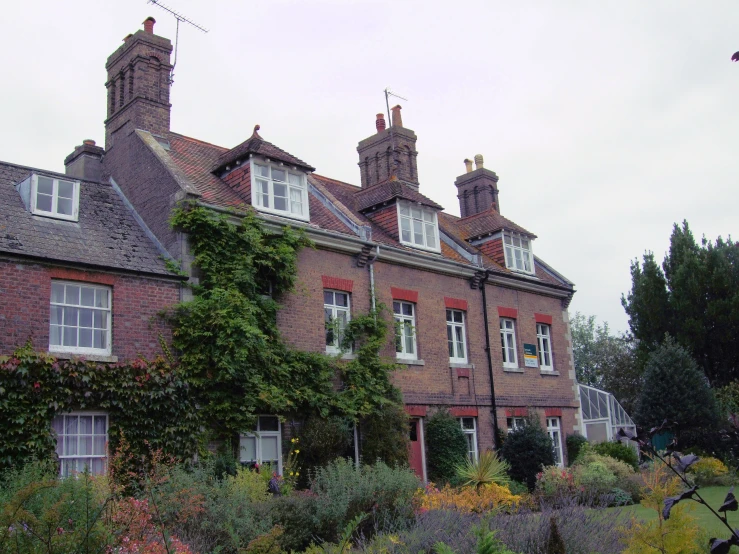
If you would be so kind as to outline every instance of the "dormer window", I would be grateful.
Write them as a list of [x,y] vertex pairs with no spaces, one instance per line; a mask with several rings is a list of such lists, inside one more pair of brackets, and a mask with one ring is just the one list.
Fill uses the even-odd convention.
[[397,200],[400,234],[400,242],[413,247],[438,252],[440,251],[437,215],[435,210],[404,200]]
[[252,205],[260,211],[266,212],[306,221],[309,220],[307,185],[305,174],[282,165],[263,161],[252,161],[251,169],[252,183],[251,191],[252,199]]
[[534,273],[534,266],[530,239],[517,233],[504,232],[505,257],[506,267],[512,270],[532,274]]
[[31,181],[31,198],[32,214],[55,218],[76,221],[78,220],[79,206],[79,181],[73,181],[34,174]]

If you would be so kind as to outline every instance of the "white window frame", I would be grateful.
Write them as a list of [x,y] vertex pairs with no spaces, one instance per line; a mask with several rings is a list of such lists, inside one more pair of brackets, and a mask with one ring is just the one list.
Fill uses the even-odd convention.
[[[341,342],[343,338],[343,332],[346,326],[351,321],[351,294],[345,291],[329,289],[324,289],[324,321],[326,328],[326,332],[328,335],[330,325],[334,327],[333,345],[326,344],[326,352],[330,354],[336,354],[341,352]],[[347,299],[347,303],[346,307],[336,304],[336,294],[340,294],[345,295]],[[339,323],[333,325],[333,321],[341,321],[338,316],[341,313],[345,314],[345,325],[343,326]],[[333,303],[330,304],[326,302],[326,293],[332,293]],[[329,311],[331,312],[329,321],[326,320]]]
[[[478,450],[476,417],[460,417],[459,420],[460,426],[466,438],[468,446],[468,458],[473,462],[477,461],[479,453]],[[472,424],[471,428],[465,426],[465,420],[471,420]]]
[[[62,431],[61,435],[55,432],[57,441],[56,451],[60,462],[60,476],[65,477],[69,476],[76,472],[81,472],[85,470],[86,461],[99,460],[103,461],[102,471],[94,472],[92,467],[90,467],[90,472],[96,474],[105,474],[107,467],[108,433],[109,418],[106,412],[80,412],[82,411],[56,415],[54,419],[62,418]],[[89,436],[93,453],[84,455],[74,454],[64,454],[65,444],[68,439],[76,438],[76,451],[79,452],[79,439],[83,436]],[[99,433],[95,434],[95,418],[105,418],[104,446],[102,454],[95,454],[95,438],[101,436]],[[93,417],[92,426],[92,433],[82,435],[79,431],[79,416],[89,416]],[[77,432],[69,435],[65,432],[67,428],[66,422],[68,418],[78,418],[78,423]],[[54,429],[54,422],[52,421],[52,429]]]
[[[251,184],[251,196],[252,206],[259,211],[305,221],[310,221],[307,180],[304,172],[280,163],[262,159],[252,159],[250,168]],[[275,197],[274,190],[275,182],[272,177],[272,170],[285,171],[288,182],[277,181],[277,183],[286,187],[286,201],[289,209],[283,210],[274,208],[274,201]],[[299,191],[301,196],[302,214],[292,212],[292,191]],[[258,193],[258,180],[267,184],[269,201],[270,206],[263,206],[262,194]],[[257,165],[269,168],[270,176],[267,178],[257,174]],[[299,178],[300,184],[290,184],[288,174]]]
[[[51,280],[52,295],[50,301],[49,352],[69,353],[82,355],[89,354],[95,355],[110,356],[112,352],[112,303],[113,289],[109,286],[71,281]],[[105,328],[99,327],[81,327],[85,329],[92,329],[92,331],[105,331],[107,341],[105,348],[84,347],[76,346],[66,346],[62,344],[52,344],[52,329],[55,325],[60,328],[60,342],[63,342],[64,327],[73,327],[77,329],[77,341],[79,345],[79,309],[86,309],[107,314]],[[68,286],[79,287],[81,296],[81,289],[103,290],[107,292],[107,306],[91,306],[79,304],[70,304],[66,302],[66,291]],[[64,285],[65,302],[53,302],[53,285]],[[77,325],[64,325],[64,314],[67,309],[72,310],[77,309]],[[55,307],[60,308],[62,313],[62,325],[54,323],[53,313]]]
[[518,368],[516,335],[515,330],[515,320],[511,318],[500,318],[501,348],[502,348],[503,366],[505,368]]
[[539,363],[541,371],[554,371],[551,343],[551,325],[543,323],[537,323],[536,326],[537,333],[538,351]]
[[[441,252],[440,240],[438,222],[436,210],[414,203],[404,200],[399,199],[396,203],[397,207],[398,223],[398,232],[400,243],[415,248],[436,252]],[[414,222],[420,223],[422,239],[421,243],[415,241],[416,235]],[[403,226],[404,220],[408,225],[409,238],[404,240],[403,233]],[[429,246],[429,229],[433,229],[434,238],[435,244]],[[414,216],[414,211],[417,211],[418,217]],[[407,214],[401,213],[405,210]]]
[[[461,310],[446,308],[447,334],[447,346],[451,348],[454,355],[450,355],[449,359],[450,363],[468,363],[465,327],[465,312]],[[461,316],[461,322],[455,321],[455,315]],[[459,338],[461,338],[461,357],[459,351],[460,347]]]
[[[256,429],[248,433],[244,433],[240,435],[239,450],[239,459],[242,464],[251,464],[255,463],[261,465],[264,463],[262,455],[262,446],[261,439],[266,438],[271,439],[276,437],[277,451],[277,472],[280,476],[283,470],[281,428],[281,422],[278,417],[270,414],[260,414],[257,418]],[[261,430],[261,418],[266,418],[268,417],[277,419],[278,426],[277,431],[265,431]],[[244,456],[246,448],[245,442],[254,439],[255,451],[255,459],[249,459]],[[269,459],[267,463],[272,462]]]
[[[399,300],[393,300],[393,307],[395,326],[395,339],[396,357],[400,359],[410,359],[414,360],[418,359],[416,324],[416,303]],[[403,314],[403,306],[411,306],[412,315]],[[408,352],[408,339],[412,339],[412,352]],[[399,307],[400,313],[396,312],[396,303]],[[400,350],[397,349],[400,344]]]
[[561,421],[559,417],[546,417],[547,431],[552,442],[555,456],[555,464],[559,467],[564,467],[564,462],[562,446],[562,432]]
[[535,270],[532,247],[532,240],[528,237],[519,233],[515,233],[507,231],[503,233],[503,242],[506,267],[514,271],[529,274],[534,274]]
[[[80,182],[76,180],[52,177],[45,175],[33,174],[31,181],[31,210],[33,214],[46,217],[71,221],[78,221],[79,215],[79,204]],[[72,199],[72,214],[64,214],[58,212],[59,191],[59,182],[69,183],[73,185]],[[52,193],[51,195],[52,203],[50,211],[44,210],[38,207],[38,196],[39,192],[38,185],[39,178],[48,179],[52,181]]]
[[526,425],[525,417],[516,416],[506,417],[507,431],[508,433],[520,429]]

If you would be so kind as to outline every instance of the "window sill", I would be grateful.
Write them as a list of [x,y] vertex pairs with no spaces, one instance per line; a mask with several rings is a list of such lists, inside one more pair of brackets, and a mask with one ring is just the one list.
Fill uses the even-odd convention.
[[118,362],[118,357],[110,355],[90,354],[84,354],[64,352],[49,351],[49,354],[59,359],[83,359],[87,361],[98,362],[103,362],[114,363]]
[[396,363],[398,364],[411,365],[421,366],[425,366],[425,362],[424,360],[414,359],[400,358],[396,358]]
[[503,371],[509,373],[524,373],[524,369],[520,368],[507,367],[503,367]]
[[540,370],[540,374],[543,376],[558,376],[561,374],[557,371],[551,370]]
[[470,369],[474,370],[475,368],[474,364],[468,363],[453,362],[449,362],[449,367],[451,368],[464,369]]

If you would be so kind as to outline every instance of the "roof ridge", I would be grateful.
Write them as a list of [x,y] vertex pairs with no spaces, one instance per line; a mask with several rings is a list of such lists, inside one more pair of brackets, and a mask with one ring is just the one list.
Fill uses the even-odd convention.
[[323,179],[329,181],[333,183],[351,187],[357,189],[362,190],[362,187],[343,181],[342,181],[329,177],[315,173],[312,174],[316,178]]
[[169,131],[168,134],[176,135],[181,138],[194,142],[210,146],[221,149],[225,151],[229,150],[228,148],[206,141],[178,133],[173,131]]
[[15,168],[32,171],[33,172],[40,172],[64,178],[69,180],[101,185],[110,186],[110,183],[99,180],[93,180],[80,178],[71,176],[65,173],[50,170],[37,167],[29,166],[7,162],[0,160],[0,165],[10,166]]

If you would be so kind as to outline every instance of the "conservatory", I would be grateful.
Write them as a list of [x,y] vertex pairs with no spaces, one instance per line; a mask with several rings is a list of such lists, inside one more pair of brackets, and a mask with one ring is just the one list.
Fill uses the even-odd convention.
[[[617,433],[620,428],[636,434],[636,425],[612,394],[583,384],[578,384],[580,397],[580,416],[583,423],[582,434],[591,442],[602,442],[618,440]],[[635,443],[631,441],[625,441],[635,447]]]

